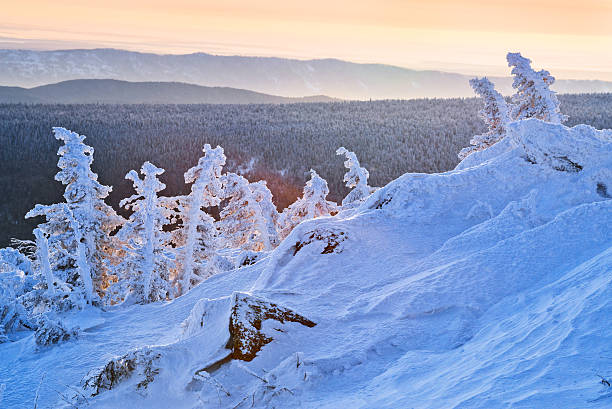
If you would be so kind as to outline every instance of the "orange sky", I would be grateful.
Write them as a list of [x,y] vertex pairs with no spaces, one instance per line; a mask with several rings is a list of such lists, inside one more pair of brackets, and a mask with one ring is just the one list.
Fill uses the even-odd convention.
[[172,0],[108,0],[104,1],[72,0],[0,0],[0,48],[26,48],[47,49],[109,47],[165,53],[183,53],[201,51],[210,53],[310,58],[332,57],[354,61],[393,64],[416,69],[435,69],[475,74],[500,75],[508,73],[504,58],[507,51],[520,51],[534,61],[534,66],[548,69],[559,78],[579,78],[612,80],[612,0],[457,0],[380,0],[376,1],[346,0],[273,1],[269,0]]

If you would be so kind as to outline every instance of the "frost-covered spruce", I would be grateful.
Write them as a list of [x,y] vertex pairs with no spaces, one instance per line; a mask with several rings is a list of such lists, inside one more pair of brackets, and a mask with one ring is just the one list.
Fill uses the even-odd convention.
[[112,247],[110,232],[123,223],[123,219],[116,214],[112,207],[106,204],[104,200],[113,189],[108,186],[104,186],[97,181],[98,177],[91,169],[93,159],[94,149],[83,142],[86,137],[62,128],[54,128],[55,138],[64,142],[64,146],[60,147],[57,154],[61,156],[58,162],[58,167],[62,170],[56,174],[55,179],[65,185],[64,197],[73,217],[74,229],[80,231],[81,237],[79,241],[85,246],[77,249],[77,260],[81,258],[82,269],[89,268],[93,289],[92,299],[96,297],[108,283],[106,282],[109,262],[105,248]]
[[279,243],[278,230],[278,224],[279,214],[277,209],[273,202],[273,197],[272,193],[267,186],[267,182],[263,180],[255,182],[249,184],[250,188],[258,205],[260,206],[262,214],[266,222],[269,241],[272,247],[277,247]]
[[269,235],[267,221],[247,179],[235,173],[227,173],[222,177],[224,194],[227,203],[220,212],[220,219],[217,224],[225,247],[235,249],[258,251],[266,251],[272,249],[272,244]]
[[349,206],[365,199],[372,193],[373,189],[368,184],[369,172],[363,166],[362,168],[355,154],[343,147],[339,147],[336,152],[337,155],[345,155],[347,159],[344,163],[344,165],[348,170],[344,175],[343,180],[346,184],[347,187],[352,189],[346,197],[342,201],[342,206]]
[[32,261],[24,254],[15,248],[12,247],[0,248],[0,272],[5,271],[13,271],[17,270],[21,271],[26,275],[32,274]]
[[[54,178],[66,186],[64,194],[65,203],[47,206],[37,205],[25,217],[45,216],[47,221],[38,227],[48,238],[49,252],[54,254],[54,268],[71,272],[60,278],[72,285],[81,285],[85,302],[90,303],[98,300],[107,284],[109,261],[107,250],[111,245],[110,232],[122,223],[122,219],[103,201],[112,189],[99,183],[96,174],[91,171],[94,149],[84,143],[85,136],[60,128],[53,128],[56,139],[63,141],[64,145],[58,150],[59,160],[57,166],[61,169]],[[70,266],[77,266],[76,270]]]
[[512,120],[520,120],[530,118],[536,118],[545,121],[558,124],[567,120],[567,116],[560,113],[559,108],[559,102],[555,92],[549,89],[556,79],[546,70],[535,71],[531,66],[531,60],[524,57],[519,53],[507,53],[508,66],[513,68],[511,72],[514,76],[513,87],[516,91],[512,98],[513,105],[512,106],[510,116]]
[[488,131],[483,134],[474,136],[470,141],[471,146],[462,149],[458,155],[460,159],[463,159],[472,153],[478,151],[483,150],[494,144],[503,138],[506,133],[506,127],[510,119],[509,108],[503,96],[494,88],[494,84],[485,77],[483,78],[475,78],[470,80],[470,84],[474,90],[484,101],[484,107],[479,111],[479,115],[488,126]]
[[[64,305],[61,309],[72,308],[82,308],[85,304],[89,304],[98,299],[97,292],[95,292],[90,265],[87,261],[84,238],[72,211],[66,202],[52,205],[36,205],[34,209],[27,213],[25,217],[44,216],[47,221],[37,227],[34,232],[37,236],[36,247],[37,262],[36,266],[40,275],[40,281],[47,287],[49,280],[57,278],[59,282],[65,283],[70,294],[70,305]],[[47,288],[45,297],[56,299],[53,289]]]
[[10,271],[8,272],[0,272],[0,343],[8,341],[8,333],[21,328],[32,328],[28,312],[22,303],[21,296],[23,293],[23,277],[16,271]]
[[[37,272],[41,270],[39,266],[40,260],[33,262],[23,254],[12,248],[0,249],[0,343],[8,341],[11,332],[25,329],[32,330],[36,329],[36,323],[40,315],[49,311],[59,311],[73,307],[74,300],[69,298],[74,294],[64,292],[63,286],[58,289],[52,275],[45,281]],[[37,247],[36,256],[37,260],[45,256],[40,253],[44,248],[44,244]],[[35,229],[35,234],[39,235],[41,230]],[[61,301],[57,297],[62,297]]]
[[222,147],[212,149],[210,145],[206,144],[203,149],[205,155],[199,159],[198,164],[187,171],[184,175],[185,183],[191,183],[191,191],[189,195],[178,198],[179,217],[182,221],[182,227],[173,232],[173,240],[179,247],[177,252],[180,256],[177,260],[177,273],[174,280],[179,294],[183,294],[203,280],[216,272],[215,257],[218,249],[217,238],[217,231],[214,219],[202,209],[219,205],[222,196],[221,173],[226,160]]
[[336,214],[338,210],[337,204],[326,200],[329,190],[327,182],[317,174],[317,172],[310,169],[311,178],[306,184],[303,190],[303,196],[284,210],[280,216],[279,223],[281,228],[280,235],[283,240],[292,231],[294,227],[303,221],[323,216]]
[[114,269],[119,281],[113,286],[112,302],[118,302],[122,300],[138,303],[145,303],[168,299],[171,295],[171,287],[169,279],[169,270],[174,267],[174,256],[167,244],[170,240],[170,233],[163,231],[163,227],[172,222],[173,211],[164,205],[163,201],[157,194],[167,187],[157,178],[165,171],[146,161],[141,168],[142,180],[134,169],[127,173],[125,178],[133,182],[136,193],[130,197],[122,200],[119,205],[134,212],[116,235],[124,243],[123,248],[124,258]]

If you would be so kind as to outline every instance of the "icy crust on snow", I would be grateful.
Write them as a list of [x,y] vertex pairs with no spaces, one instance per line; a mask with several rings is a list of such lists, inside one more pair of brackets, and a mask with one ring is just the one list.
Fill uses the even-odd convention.
[[[612,265],[612,247],[560,274],[551,282],[505,298],[488,310],[474,325],[478,329],[471,340],[461,347],[439,354],[424,350],[408,352],[368,383],[363,393],[372,397],[367,406],[374,407],[413,407],[444,408],[457,406],[475,408],[512,407],[520,408],[553,407],[598,408],[610,407],[611,390],[600,383],[598,375],[609,377],[611,360],[608,353],[612,339],[612,334],[609,329],[609,318],[612,311],[612,277],[609,273]],[[388,390],[401,390],[402,394],[384,395]]]
[[[40,381],[41,368],[53,366],[64,381],[74,386],[93,368],[100,368],[133,350],[150,352],[156,357],[147,379],[146,366],[112,389],[87,398],[91,408],[296,407],[439,408],[454,407],[611,407],[612,390],[600,383],[599,375],[612,379],[611,337],[612,205],[612,132],[581,126],[572,128],[530,120],[509,124],[508,136],[488,149],[470,155],[453,171],[435,175],[407,174],[375,192],[356,210],[300,223],[270,255],[251,266],[213,277],[172,303],[114,309],[105,314],[107,321],[79,338],[31,358],[32,338],[0,346],[0,379],[11,379],[4,396],[15,406]],[[231,330],[232,315],[238,317],[266,341],[246,361],[232,354]],[[265,314],[234,313],[239,297],[249,300],[245,305],[276,305],[317,325],[263,318]],[[43,388],[43,402],[50,407],[57,405],[57,394]],[[80,354],[92,354],[76,364],[65,364]],[[146,389],[137,386],[146,379]]]

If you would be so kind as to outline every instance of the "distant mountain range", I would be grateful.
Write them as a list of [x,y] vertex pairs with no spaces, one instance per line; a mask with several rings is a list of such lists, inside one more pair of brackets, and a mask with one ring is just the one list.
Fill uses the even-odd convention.
[[[290,97],[313,95],[325,95],[346,99],[369,99],[474,96],[468,84],[470,76],[436,71],[420,71],[380,64],[359,64],[333,59],[301,60],[261,57],[219,56],[202,53],[182,55],[162,55],[111,49],[39,51],[23,50],[0,50],[0,85],[30,87],[76,79],[114,79],[128,81],[181,82],[211,87],[227,87],[252,90],[262,93]],[[562,93],[603,92],[612,92],[612,82],[580,80],[559,80],[554,86],[555,90]],[[512,93],[510,78],[491,78],[503,94]]]
[[312,102],[328,102],[335,99],[324,96],[316,96],[293,98],[270,95],[247,90],[225,87],[208,87],[176,82],[131,82],[107,79],[83,79],[71,80],[32,88],[8,87],[0,87],[0,103],[64,103],[68,104],[97,103],[145,104],[166,103],[188,104],[199,103],[222,104],[249,104]]

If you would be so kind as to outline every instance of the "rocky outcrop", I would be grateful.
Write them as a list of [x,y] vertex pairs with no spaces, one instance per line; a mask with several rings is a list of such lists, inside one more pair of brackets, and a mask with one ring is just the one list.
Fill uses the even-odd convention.
[[287,322],[294,322],[313,328],[316,324],[312,321],[293,311],[288,308],[280,306],[270,301],[244,293],[234,293],[233,298],[234,300],[229,322],[230,338],[225,348],[231,349],[231,358],[246,361],[253,360],[262,347],[272,341],[273,337],[262,330],[263,321],[270,320],[275,321],[280,324]]

